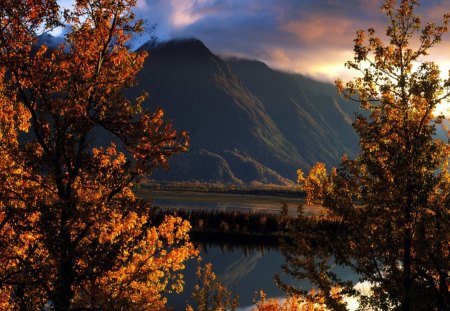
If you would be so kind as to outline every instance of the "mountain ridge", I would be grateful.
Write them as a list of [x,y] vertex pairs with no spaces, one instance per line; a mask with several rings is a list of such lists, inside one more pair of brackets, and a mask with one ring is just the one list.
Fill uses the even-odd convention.
[[[176,128],[191,131],[191,151],[186,155],[174,157],[170,162],[172,169],[167,172],[157,170],[151,177],[158,180],[199,181],[233,183],[250,183],[254,182],[283,184],[295,181],[297,168],[307,169],[318,160],[336,166],[342,153],[356,154],[357,148],[357,138],[351,127],[353,113],[357,108],[342,100],[332,85],[316,81],[300,75],[283,72],[272,69],[262,62],[235,58],[221,58],[210,51],[199,39],[184,39],[155,44],[144,44],[140,49],[149,51],[149,56],[137,78],[139,85],[126,94],[136,96],[144,89],[150,91],[150,97],[144,107],[151,110],[160,105],[169,119],[172,119]],[[199,168],[199,163],[203,163],[209,170]],[[249,170],[250,161],[254,171]]]

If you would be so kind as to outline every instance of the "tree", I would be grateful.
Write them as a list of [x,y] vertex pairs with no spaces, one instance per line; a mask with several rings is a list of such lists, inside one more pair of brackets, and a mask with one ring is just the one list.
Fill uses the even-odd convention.
[[257,299],[255,299],[255,306],[251,311],[323,311],[327,309],[322,300],[322,302],[318,297],[318,302],[314,303],[302,297],[288,296],[283,302],[276,298],[271,298],[267,299],[266,295],[262,290],[258,294]]
[[[370,283],[371,289],[369,294],[359,296],[362,307],[372,307],[376,309],[413,310],[450,310],[449,254],[450,242],[449,211],[450,206],[449,143],[436,137],[436,126],[443,122],[444,116],[436,114],[436,108],[449,97],[450,79],[441,80],[438,65],[424,60],[430,49],[440,42],[447,29],[449,15],[445,15],[441,26],[429,22],[422,27],[420,19],[414,12],[418,4],[416,0],[405,0],[399,1],[387,0],[382,8],[390,21],[386,31],[387,43],[377,36],[374,29],[357,32],[354,48],[354,59],[346,64],[348,68],[357,70],[361,75],[347,84],[337,81],[338,88],[346,98],[360,102],[361,113],[357,115],[353,126],[360,138],[360,154],[353,160],[344,157],[339,168],[322,180],[321,186],[309,187],[328,209],[330,214],[340,220],[344,230],[337,236],[316,236],[313,250],[324,256],[307,261],[309,254],[304,248],[302,253],[292,247],[286,249],[287,258],[286,269],[292,273],[312,277],[321,288],[328,290],[331,284],[337,284],[349,295],[357,295],[352,289],[353,284],[337,281],[336,276],[326,271],[332,257],[336,263],[349,266],[364,280]],[[340,300],[328,304],[335,309],[341,309],[346,305]],[[306,241],[297,236],[300,242],[293,243],[298,245]]]
[[[142,68],[146,53],[133,53],[125,46],[132,34],[141,30],[142,23],[134,20],[132,8],[136,0],[77,0],[72,10],[60,11],[56,0],[0,0],[0,272],[0,305],[3,310],[34,310],[46,307],[56,310],[128,310],[161,309],[166,301],[160,296],[163,291],[181,291],[183,282],[179,273],[185,260],[197,254],[187,235],[190,225],[177,217],[168,217],[160,224],[152,223],[153,210],[150,205],[134,197],[131,187],[156,166],[167,166],[167,157],[187,149],[188,137],[184,132],[177,133],[170,122],[164,122],[161,108],[151,113],[141,108],[146,94],[132,101],[124,97],[122,91],[134,84],[136,73]],[[53,50],[37,43],[40,37],[52,29],[63,24],[70,28],[63,43]],[[111,132],[115,142],[98,139]]]
[[227,287],[224,286],[217,278],[216,274],[213,272],[211,263],[207,263],[202,266],[201,264],[201,260],[199,260],[196,274],[197,280],[192,295],[196,306],[195,310],[192,305],[188,304],[185,311],[213,311],[217,310],[226,311],[234,311],[238,306],[238,296],[232,294]]

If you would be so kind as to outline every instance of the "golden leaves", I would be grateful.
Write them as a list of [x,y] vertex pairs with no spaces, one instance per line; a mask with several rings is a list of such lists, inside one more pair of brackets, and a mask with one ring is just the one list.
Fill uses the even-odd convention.
[[217,277],[212,268],[213,268],[211,262],[201,266],[201,257],[198,261],[198,266],[196,272],[196,277],[197,281],[192,294],[192,298],[194,299],[196,307],[195,309],[191,304],[187,304],[186,311],[229,310],[235,310],[238,306],[238,296],[233,295],[220,281]]
[[321,162],[317,162],[311,169],[307,177],[305,179],[303,176],[303,172],[299,169],[297,172],[297,180],[301,187],[302,191],[306,192],[306,204],[321,203],[324,197],[324,193],[327,189],[329,185],[329,180],[326,169],[325,164]]
[[0,288],[0,309],[6,311],[11,311],[15,310],[15,308],[13,303],[11,300],[11,296],[13,292],[13,286],[4,286]]
[[[346,97],[359,103],[363,113],[358,114],[353,125],[360,139],[360,152],[354,160],[343,159],[339,169],[327,177],[323,166],[318,164],[306,178],[299,171],[298,178],[307,194],[307,202],[322,197],[325,206],[345,224],[348,235],[343,237],[344,242],[337,241],[330,252],[328,240],[324,244],[325,256],[339,256],[374,286],[371,297],[362,297],[363,307],[386,308],[397,305],[401,308],[420,304],[423,309],[448,308],[448,302],[440,304],[448,295],[447,287],[437,283],[445,284],[448,273],[449,220],[448,201],[450,188],[449,179],[449,143],[436,138],[436,124],[442,124],[443,118],[434,115],[437,105],[449,99],[448,80],[442,81],[438,66],[422,59],[441,39],[443,33],[447,31],[448,14],[439,26],[429,22],[420,30],[420,19],[413,13],[418,1],[410,0],[394,1],[386,0],[383,9],[388,16],[387,39],[376,37],[375,32],[369,28],[368,35],[360,30],[356,35],[353,60],[347,63],[347,67],[358,71],[355,79],[344,85],[339,79],[336,83],[339,91]],[[305,266],[303,262],[292,260],[290,268],[293,275]],[[323,287],[324,283],[319,274],[308,271],[307,275]],[[290,258],[303,251],[293,250],[288,253]],[[340,246],[345,248],[344,254],[339,250]],[[327,291],[332,297],[333,293],[328,287]],[[311,254],[319,262],[317,254]]]
[[[42,308],[50,300],[75,292],[66,302],[85,308],[91,307],[92,297],[98,297],[98,305],[105,309],[134,306],[138,309],[159,308],[165,304],[160,292],[167,290],[181,291],[183,282],[179,271],[184,268],[184,261],[197,254],[188,237],[189,224],[175,217],[166,219],[154,227],[150,205],[136,199],[132,190],[132,185],[158,165],[166,166],[168,157],[187,148],[188,134],[176,132],[170,122],[165,122],[162,108],[151,113],[141,108],[146,94],[133,101],[124,97],[123,89],[134,85],[136,73],[142,68],[147,53],[134,53],[125,46],[132,32],[138,31],[142,24],[133,20],[132,6],[135,0],[85,0],[76,2],[74,9],[64,11],[64,21],[71,28],[63,44],[52,50],[43,45],[32,52],[32,46],[37,42],[40,29],[46,32],[62,22],[57,2],[36,0],[22,1],[0,0],[1,25],[0,44],[0,182],[0,278],[15,286],[0,285],[0,310],[6,292],[31,309]],[[99,128],[115,137],[121,147],[107,141],[100,147],[92,142]],[[19,139],[19,134],[27,131],[31,133]],[[24,288],[25,293],[18,293],[17,288]]]
[[[136,244],[133,250],[124,249],[122,255],[124,265],[119,263],[117,267],[95,281],[96,290],[88,289],[96,293],[95,299],[100,307],[108,309],[117,309],[124,308],[128,310],[154,310],[162,308],[166,302],[161,296],[161,292],[180,292],[183,288],[183,276],[175,272],[184,269],[184,261],[197,255],[197,251],[189,241],[188,232],[190,225],[178,217],[167,216],[158,227],[152,227],[148,229],[145,238],[141,239],[140,243]],[[114,230],[126,232],[142,225],[142,219],[133,217],[123,221],[123,225],[117,224]],[[138,231],[134,238],[138,238]]]
[[316,301],[310,301],[306,298],[301,296],[289,296],[283,300],[275,298],[268,299],[266,294],[262,291],[260,291],[255,299],[256,307],[251,310],[254,311],[323,311],[328,310],[325,305],[323,301],[323,295],[319,292],[311,291],[309,295],[316,296]]

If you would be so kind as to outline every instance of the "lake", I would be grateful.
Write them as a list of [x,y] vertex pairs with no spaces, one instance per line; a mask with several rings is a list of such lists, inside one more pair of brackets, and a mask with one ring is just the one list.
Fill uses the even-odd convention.
[[[240,308],[243,310],[250,309],[256,293],[263,289],[268,297],[284,297],[284,292],[276,287],[273,278],[275,274],[280,274],[285,282],[308,289],[311,287],[309,282],[296,280],[289,276],[282,273],[281,267],[284,262],[283,255],[275,248],[242,248],[223,245],[200,245],[201,256],[205,261],[213,263],[213,270],[224,285],[228,286],[232,292],[239,295]],[[280,213],[282,204],[287,204],[289,212],[294,215],[297,211],[297,206],[304,202],[303,198],[274,196],[192,192],[151,191],[144,189],[136,189],[136,195],[142,199],[152,200],[154,204],[163,208],[180,209],[190,209],[256,211],[267,213]],[[196,259],[188,262],[185,272],[185,290],[182,294],[169,296],[169,304],[177,310],[185,310],[186,301],[190,299],[191,292],[196,280],[195,275],[197,264]],[[323,214],[322,206],[303,206],[304,215],[317,216]],[[353,273],[347,269],[340,267],[335,267],[336,272],[345,279],[354,279]]]
[[[240,308],[244,308],[252,305],[253,300],[255,293],[262,289],[271,297],[276,297],[283,296],[283,292],[274,285],[273,276],[281,271],[280,267],[283,262],[282,254],[275,250],[252,250],[248,253],[242,249],[222,249],[218,246],[209,246],[201,248],[201,255],[204,262],[211,262],[213,265],[213,270],[224,285],[225,285],[234,293],[239,295]],[[188,263],[184,273],[186,282],[185,290],[182,294],[169,296],[169,305],[173,306],[176,310],[184,310],[187,300],[191,299],[190,295],[196,281],[195,274],[197,262],[193,260]]]
[[[281,269],[284,259],[281,253],[275,249],[268,250],[262,249],[245,250],[241,248],[224,248],[216,245],[212,246],[201,246],[201,255],[205,262],[211,262],[213,265],[213,270],[224,285],[228,286],[232,292],[239,295],[240,310],[249,310],[253,304],[255,294],[261,290],[265,292],[269,298],[285,296],[284,292],[277,287],[273,279],[275,274],[279,274],[286,283],[307,289],[311,289],[311,284],[307,281],[299,281],[283,273]],[[187,300],[192,301],[190,296],[196,280],[195,275],[197,264],[196,260],[191,260],[187,265],[184,273],[186,282],[185,287],[185,291],[181,294],[169,296],[169,305],[173,306],[175,310],[184,310],[186,305]],[[337,266],[332,269],[343,279],[356,281],[356,277],[350,269]]]
[[[213,193],[182,191],[155,191],[142,188],[140,189],[134,189],[135,194],[140,198],[153,201],[154,204],[163,208],[199,209],[212,210],[217,209],[230,211],[234,210],[243,211],[255,211],[267,213],[280,213],[283,203],[287,204],[289,211],[292,215],[296,215],[298,205],[304,203],[304,199],[300,197],[288,197],[265,195],[243,194]],[[320,216],[324,211],[321,205],[312,205],[310,206],[303,206],[303,213],[307,216]]]

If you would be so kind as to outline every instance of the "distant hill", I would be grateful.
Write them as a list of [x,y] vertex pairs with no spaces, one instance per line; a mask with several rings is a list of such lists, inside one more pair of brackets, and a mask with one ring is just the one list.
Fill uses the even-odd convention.
[[157,170],[152,177],[158,180],[196,181],[232,183],[263,183],[286,184],[295,181],[297,168],[308,169],[314,162],[321,161],[336,166],[342,153],[354,155],[357,149],[357,138],[351,127],[354,112],[358,107],[342,99],[337,93],[333,85],[316,81],[300,75],[282,72],[271,69],[262,62],[239,59],[223,59],[215,55],[199,40],[188,39],[155,44],[144,44],[141,48],[149,51],[150,55],[138,77],[139,85],[129,92],[128,96],[135,96],[143,90],[149,91],[150,96],[145,105],[152,110],[158,106],[163,107],[168,118],[173,120],[176,128],[191,131],[191,151],[183,155],[174,157],[171,161],[171,168],[168,172]]

